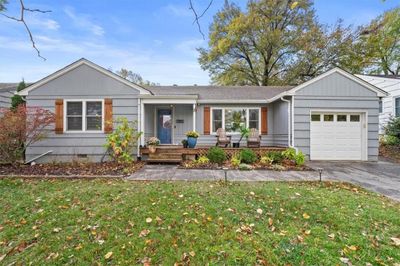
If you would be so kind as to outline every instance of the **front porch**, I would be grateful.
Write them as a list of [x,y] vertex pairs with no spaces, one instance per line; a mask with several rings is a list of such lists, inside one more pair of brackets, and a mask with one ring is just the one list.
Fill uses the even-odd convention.
[[[207,155],[208,150],[212,146],[200,146],[193,148],[184,148],[180,145],[159,145],[155,153],[150,153],[148,148],[144,147],[140,148],[141,159],[146,161],[150,163],[179,163],[186,160],[192,160],[197,158],[200,156]],[[286,147],[281,147],[263,146],[265,147],[254,148],[250,148],[255,152],[259,158],[268,152],[273,151],[282,151],[286,149]],[[221,148],[226,152],[227,159],[231,159],[233,155],[238,153],[246,147],[242,147],[238,148]]]

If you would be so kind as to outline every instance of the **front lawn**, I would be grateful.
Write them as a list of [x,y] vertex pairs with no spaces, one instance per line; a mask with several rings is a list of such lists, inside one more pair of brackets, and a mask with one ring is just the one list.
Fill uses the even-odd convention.
[[14,264],[53,265],[70,264],[87,265],[101,263],[129,265],[136,264],[154,265],[158,264],[171,265],[177,262],[183,265],[217,264],[302,265],[333,265],[342,263],[360,265],[393,265],[400,262],[400,205],[375,194],[345,184],[333,183],[282,183],[276,182],[250,183],[188,182],[134,182],[114,180],[40,180],[2,179],[0,186],[0,264]]

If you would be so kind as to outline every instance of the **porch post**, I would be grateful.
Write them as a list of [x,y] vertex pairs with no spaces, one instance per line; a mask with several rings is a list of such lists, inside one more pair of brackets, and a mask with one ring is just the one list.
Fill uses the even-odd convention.
[[193,104],[193,131],[196,131],[196,104]]
[[144,123],[145,119],[145,115],[143,99],[141,99],[140,104],[140,127],[142,134],[140,138],[140,142],[142,146],[144,145],[145,141],[145,125]]

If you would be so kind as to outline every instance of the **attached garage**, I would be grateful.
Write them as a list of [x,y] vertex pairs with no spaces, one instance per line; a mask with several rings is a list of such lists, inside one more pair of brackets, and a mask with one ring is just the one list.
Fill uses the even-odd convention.
[[366,113],[350,112],[330,112],[326,110],[322,111],[312,111],[310,119],[310,160],[366,160],[367,158],[366,149],[367,151],[366,140],[367,130],[365,118],[366,118]]
[[290,120],[288,124],[288,145],[300,150],[311,160],[334,160],[377,161],[379,144],[379,102],[381,98],[388,96],[386,92],[363,80],[339,68],[335,68],[271,99],[270,102],[281,100],[289,103]]

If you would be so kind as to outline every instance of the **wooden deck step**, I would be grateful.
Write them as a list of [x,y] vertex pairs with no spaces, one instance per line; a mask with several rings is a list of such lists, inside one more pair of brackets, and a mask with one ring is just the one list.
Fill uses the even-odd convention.
[[149,158],[147,160],[148,163],[178,163],[182,162],[183,155],[182,154],[182,153],[173,152],[169,151],[170,152],[164,152],[159,150],[155,153],[149,154]]

